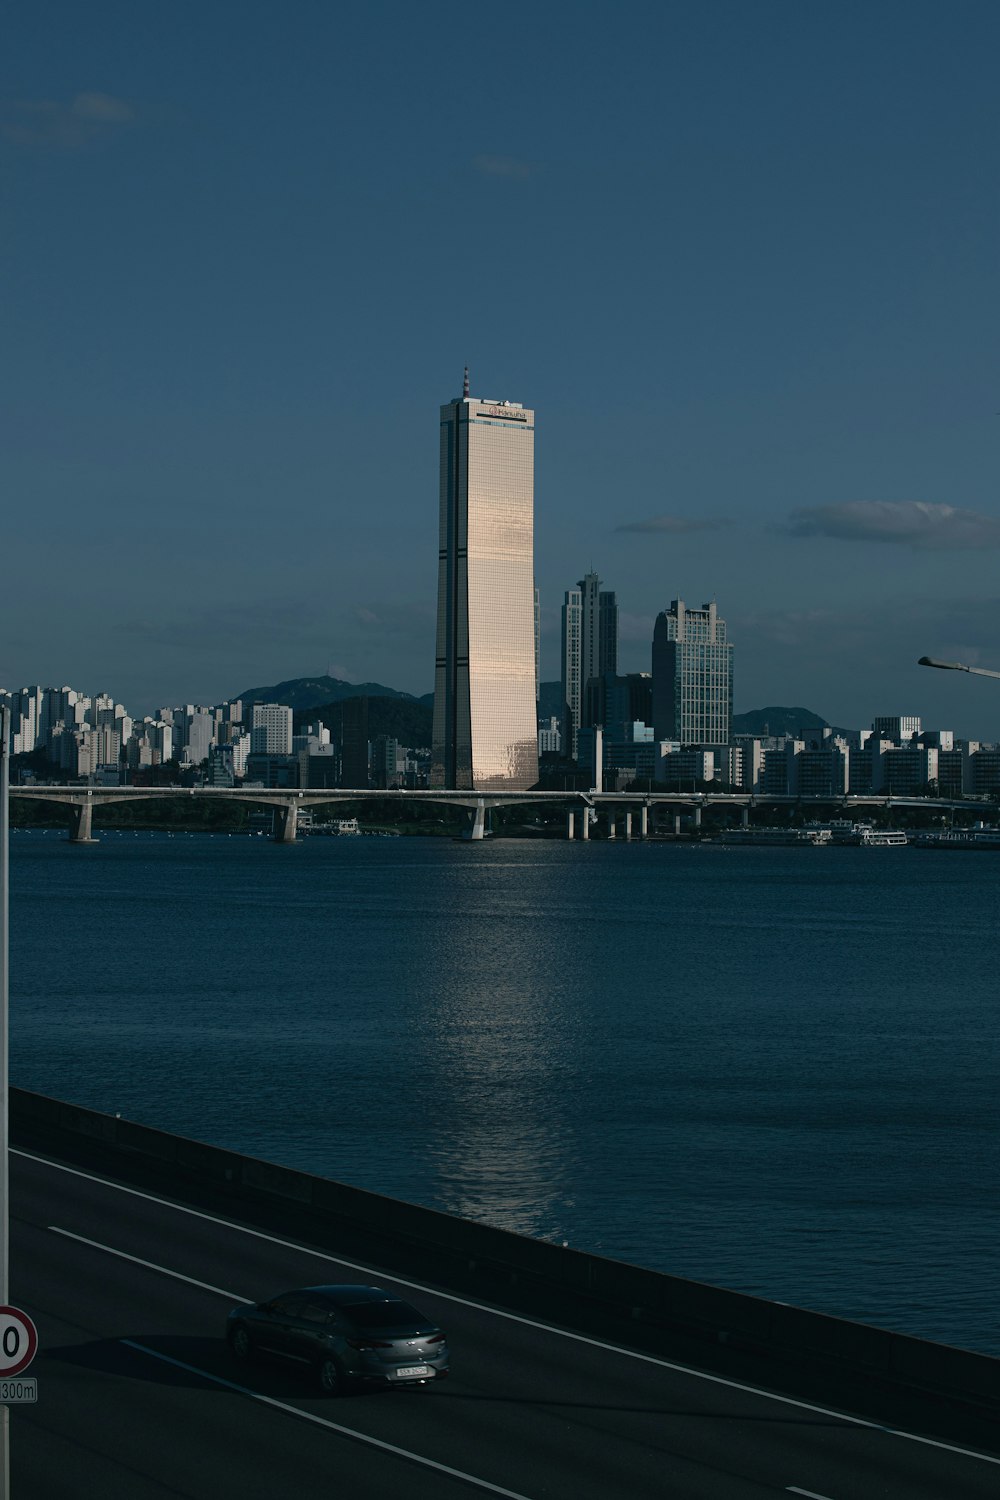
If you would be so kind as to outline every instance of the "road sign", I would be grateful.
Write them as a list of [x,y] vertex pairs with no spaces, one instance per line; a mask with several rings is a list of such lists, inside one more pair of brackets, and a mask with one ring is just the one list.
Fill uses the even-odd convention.
[[12,1379],[0,1378],[0,1405],[25,1404],[37,1403],[37,1380],[32,1377],[16,1377]]
[[28,1367],[36,1354],[38,1345],[37,1331],[30,1317],[22,1311],[9,1305],[0,1306],[0,1378],[17,1375]]

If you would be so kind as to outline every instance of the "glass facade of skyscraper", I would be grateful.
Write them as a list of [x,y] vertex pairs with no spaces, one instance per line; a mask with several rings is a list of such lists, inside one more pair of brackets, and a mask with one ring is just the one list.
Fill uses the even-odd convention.
[[652,659],[654,729],[656,740],[677,740],[683,745],[721,745],[729,742],[732,717],[732,644],[726,640],[726,623],[718,617],[715,602],[690,610],[682,600],[674,600],[669,610],[658,614],[654,629]]
[[524,790],[534,785],[538,776],[536,716],[535,601],[533,570],[533,459],[534,413],[514,403],[485,401],[466,396],[441,408],[440,533],[437,641],[431,786],[445,788],[483,790]]
[[615,593],[601,590],[598,575],[591,571],[565,594],[562,615],[563,738],[567,753],[576,758],[578,747],[578,734],[581,727],[591,727],[605,722],[602,680],[607,673],[617,673],[618,649],[618,607]]

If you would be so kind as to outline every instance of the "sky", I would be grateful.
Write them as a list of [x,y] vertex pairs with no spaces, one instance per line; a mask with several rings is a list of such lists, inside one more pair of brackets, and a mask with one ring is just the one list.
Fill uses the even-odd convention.
[[734,642],[735,709],[800,704],[847,728],[900,712],[971,737],[1000,740],[1000,681],[916,667],[922,654],[1000,670],[1000,89],[1000,8],[993,1],[843,0],[836,5],[780,0],[487,6],[239,0],[136,6],[132,0],[36,0],[8,11],[0,71],[0,210],[4,272],[3,491],[0,687],[61,686],[112,694],[136,714],[166,703],[218,703],[248,688],[324,672],[421,694],[433,687],[439,405],[459,395],[465,363],[476,395],[524,402],[536,413],[536,573],[542,601],[542,678],[558,677],[561,596],[592,566],[621,605],[620,671],[649,670],[653,619],[677,597],[697,606],[714,596]]

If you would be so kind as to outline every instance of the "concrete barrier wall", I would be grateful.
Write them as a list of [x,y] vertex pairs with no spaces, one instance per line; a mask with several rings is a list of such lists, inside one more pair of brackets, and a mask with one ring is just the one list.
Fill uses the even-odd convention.
[[471,1272],[494,1297],[497,1284],[556,1290],[629,1323],[676,1332],[758,1354],[785,1365],[819,1365],[897,1388],[917,1390],[990,1410],[1000,1407],[1000,1360],[665,1274],[530,1238],[235,1153],[19,1089],[10,1090],[11,1138],[40,1138],[53,1144],[87,1140],[123,1159],[145,1162],[216,1189],[223,1198],[296,1206],[327,1225],[363,1231],[371,1240],[432,1255],[442,1281],[459,1272],[466,1283]]

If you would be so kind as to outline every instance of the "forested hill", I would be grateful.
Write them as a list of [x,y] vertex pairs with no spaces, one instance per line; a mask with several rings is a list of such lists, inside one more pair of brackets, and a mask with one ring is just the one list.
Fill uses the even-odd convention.
[[287,680],[271,686],[249,689],[234,696],[245,704],[266,703],[284,704],[297,711],[320,707],[349,698],[359,697],[399,699],[413,703],[429,702],[433,695],[420,699],[381,684],[372,682],[357,684],[324,675],[314,678],[309,677]]
[[759,736],[777,736],[788,735],[797,738],[805,738],[829,726],[827,721],[810,710],[800,707],[772,706],[733,715],[732,733]]
[[[343,701],[354,698],[368,699],[369,736],[390,735],[409,747],[425,747],[431,744],[433,693],[418,697],[375,682],[355,684],[325,675],[287,680],[270,686],[251,689],[237,695],[244,703],[265,702],[280,703],[293,707],[296,729],[309,720],[321,720],[339,739]],[[828,726],[826,719],[803,707],[770,706],[733,715],[732,732],[738,734],[807,737]],[[561,682],[542,682],[539,715],[544,720],[563,711]]]

